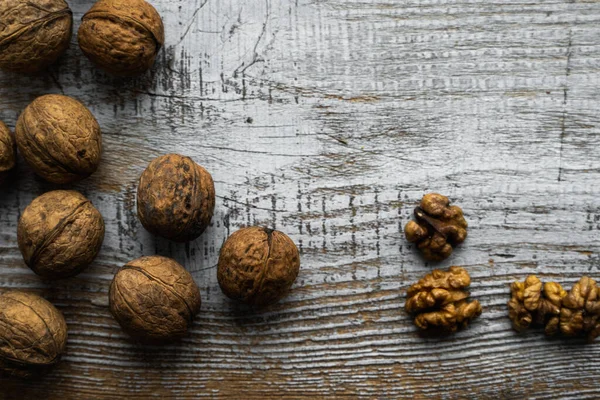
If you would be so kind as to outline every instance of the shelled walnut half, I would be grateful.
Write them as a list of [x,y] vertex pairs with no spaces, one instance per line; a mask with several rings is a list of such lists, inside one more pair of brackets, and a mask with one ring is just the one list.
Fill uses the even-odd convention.
[[462,210],[457,206],[449,206],[450,202],[447,197],[436,193],[432,193],[424,195],[419,206],[415,208],[414,213],[416,221],[410,221],[405,227],[405,235],[408,241],[416,243],[424,258],[431,261],[440,261],[449,257],[453,251],[454,248],[465,240],[467,236],[467,223],[464,218]]
[[405,308],[408,313],[415,315],[414,323],[421,330],[430,334],[439,335],[449,334],[466,327],[470,321],[479,316],[483,310],[478,300],[468,301],[469,293],[465,290],[470,284],[470,277],[466,270],[460,267],[452,266],[446,271],[437,269],[414,284],[408,290]]
[[600,296],[597,284],[594,280],[586,276],[582,277],[568,293],[556,282],[548,282],[542,285],[541,281],[534,275],[529,275],[524,282],[514,282],[511,286],[511,298],[508,303],[509,316],[515,329],[521,332],[530,327],[543,327],[547,336],[559,334],[569,337],[578,336],[585,336],[590,342],[600,335]]

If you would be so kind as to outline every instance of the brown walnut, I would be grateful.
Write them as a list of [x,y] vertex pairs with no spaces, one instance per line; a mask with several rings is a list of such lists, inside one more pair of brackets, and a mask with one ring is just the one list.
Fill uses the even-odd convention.
[[154,7],[144,0],[99,0],[83,17],[78,33],[79,45],[86,56],[95,64],[109,73],[120,76],[133,76],[142,74],[152,66],[158,52],[164,43],[164,28],[160,16]]
[[125,332],[135,339],[143,343],[159,344],[173,341],[185,336],[195,317],[200,311],[201,301],[200,292],[191,275],[180,264],[169,258],[158,256],[150,256],[136,259],[123,266],[116,274],[110,286],[109,295],[110,311]]
[[211,176],[204,168],[197,164],[190,158],[175,154],[167,154],[153,160],[140,177],[137,194],[137,210],[140,221],[149,232],[162,237],[179,242],[186,242],[195,239],[200,236],[209,224],[213,215],[215,203],[215,195],[214,184]]
[[469,293],[465,290],[470,284],[470,276],[464,268],[452,266],[446,271],[436,269],[413,285],[408,290],[405,308],[408,313],[415,315],[414,324],[425,333],[436,335],[443,335],[452,333],[467,326],[469,322],[480,315],[482,310],[479,300],[468,302]]
[[25,378],[45,372],[59,361],[66,347],[67,333],[67,326],[61,313],[50,303],[37,295],[18,291],[11,291],[0,296],[0,371],[5,375]]
[[540,302],[542,290],[542,283],[536,276],[531,275],[523,282],[513,282],[511,285],[511,298],[508,304],[510,318],[513,323],[514,328],[518,331],[522,331],[528,328],[532,323],[534,319],[533,315],[538,309]]
[[0,121],[0,185],[3,183],[16,165],[16,144],[13,135],[5,124]]
[[435,193],[432,193],[424,195],[419,206],[415,208],[414,213],[416,221],[410,221],[405,227],[405,235],[408,241],[416,243],[424,258],[431,261],[440,261],[448,258],[451,254],[454,248],[465,240],[467,236],[467,223],[463,216],[462,210],[457,206],[449,206],[449,199],[445,196]]
[[35,99],[20,115],[16,127],[16,140],[19,150],[28,164],[34,169],[37,174],[49,182],[61,184],[70,183],[86,178],[96,171],[100,161],[101,151],[101,133],[97,121],[88,109],[75,99],[61,95],[45,95]]
[[512,296],[508,304],[510,318],[516,331],[522,331],[531,326],[542,326],[549,337],[559,333],[565,336],[587,336],[588,341],[593,341],[600,333],[600,296],[596,282],[588,277],[582,277],[568,293],[556,282],[547,282],[543,286],[537,277],[531,275],[523,282],[514,282],[511,286]]
[[68,48],[72,31],[72,13],[65,0],[1,0],[0,5],[0,68],[23,73],[32,73],[40,71],[56,61]]
[[285,234],[279,231],[260,227],[249,227],[238,230],[228,238],[221,249],[218,265],[218,282],[225,295],[231,298],[256,307],[263,307],[277,302],[287,294],[299,272],[300,260],[298,249],[292,240]]
[[596,338],[600,329],[600,296],[598,286],[594,280],[584,275],[572,288],[569,292],[562,300],[562,307],[560,311],[560,330],[563,335],[568,336],[575,336],[586,335],[590,342]]
[[104,237],[105,229],[102,216],[89,200],[79,193],[74,191],[57,190],[45,193],[33,200],[23,213],[18,224],[17,234],[19,247],[25,262],[36,274],[48,279],[56,279],[68,277],[78,274],[94,260],[100,250]]

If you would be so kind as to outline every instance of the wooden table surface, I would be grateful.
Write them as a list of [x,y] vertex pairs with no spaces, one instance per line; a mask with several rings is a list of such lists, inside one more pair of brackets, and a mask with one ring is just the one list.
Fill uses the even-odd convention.
[[[506,309],[510,282],[532,273],[570,286],[584,274],[600,280],[600,3],[596,1],[380,0],[152,0],[164,20],[167,41],[151,73],[134,80],[115,79],[94,68],[78,48],[75,33],[68,53],[47,73],[35,78],[0,72],[0,118],[13,128],[20,111],[37,96],[52,92],[74,96],[88,106],[100,123],[105,148],[99,172],[73,187],[88,196],[104,215],[107,232],[100,256],[83,274],[71,279],[45,283],[24,265],[17,246],[16,229],[19,215],[34,197],[57,187],[39,180],[21,160],[18,181],[0,190],[0,288],[32,290],[48,298],[64,313],[69,327],[67,354],[46,378],[30,382],[0,380],[0,398],[70,399],[173,398],[293,399],[298,398],[470,398],[509,399],[600,398],[600,343],[546,339],[539,330],[520,335],[512,330]],[[128,260],[153,253],[173,257],[190,270],[201,289],[203,305],[188,339],[162,348],[132,344],[108,312],[107,290],[115,271]],[[196,241],[182,245],[155,238],[143,229],[135,213],[136,180],[152,158],[170,151],[188,155],[209,170],[216,181],[217,205],[211,227]],[[301,271],[289,297],[261,314],[226,299],[216,281],[218,252],[225,238],[241,226],[263,224],[287,232],[301,249]],[[445,339],[420,339],[404,307],[406,287],[437,266],[463,265],[472,275],[472,296],[482,302],[483,315],[466,330]],[[468,240],[447,260],[436,265],[423,261],[401,232],[422,194],[433,191],[443,193],[463,208],[470,225]],[[70,0],[76,27],[93,0]]]

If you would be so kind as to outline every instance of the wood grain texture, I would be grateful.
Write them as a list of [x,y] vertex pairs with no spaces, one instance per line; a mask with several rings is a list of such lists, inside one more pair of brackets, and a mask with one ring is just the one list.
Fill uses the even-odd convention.
[[[18,180],[0,193],[0,286],[5,290],[19,288],[41,293],[63,311],[70,329],[66,357],[50,375],[36,382],[0,381],[0,398],[201,398],[274,399],[317,398],[380,398],[599,399],[600,344],[544,339],[542,332],[514,333],[506,314],[510,282],[531,273],[571,286],[583,273],[600,280],[600,5],[597,1],[380,0],[152,0],[166,23],[166,43],[152,72],[135,80],[116,79],[96,70],[77,48],[75,35],[67,55],[47,73],[33,78],[0,72],[0,118],[13,128],[19,112],[38,95],[61,92],[79,99],[96,115],[104,134],[105,151],[99,172],[73,188],[80,190],[102,211],[108,231],[99,259],[79,277],[53,283],[43,282],[25,267],[17,248],[16,227],[21,212],[34,197],[56,187],[38,180],[21,161]],[[470,328],[444,340],[421,339],[403,309],[407,287],[432,269],[403,238],[402,230],[422,194],[432,191],[442,192],[463,208],[470,227],[468,240],[441,266],[462,265],[472,274],[472,296],[482,301],[483,314]],[[172,256],[191,272],[202,290],[202,311],[187,340],[165,347],[145,347],[129,342],[107,310],[107,290],[116,268],[141,255]],[[153,157],[172,151],[188,155],[209,170],[215,180],[217,203],[212,225],[197,241],[182,246],[150,236],[135,216],[135,180]],[[264,313],[257,314],[224,298],[215,279],[218,251],[229,233],[248,224],[263,224],[286,232],[301,248],[301,271],[290,296]],[[77,26],[92,0],[70,0]]]

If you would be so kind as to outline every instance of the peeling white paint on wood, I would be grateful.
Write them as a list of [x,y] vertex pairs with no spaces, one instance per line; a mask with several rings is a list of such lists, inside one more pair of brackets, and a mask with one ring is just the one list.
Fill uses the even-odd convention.
[[[76,186],[102,211],[108,231],[98,261],[76,279],[44,283],[22,263],[15,238],[19,214],[35,196],[55,187],[36,179],[22,161],[17,182],[0,193],[0,287],[37,290],[63,310],[70,328],[67,356],[47,378],[29,383],[2,381],[1,397],[106,398],[165,396],[181,397],[294,398],[315,396],[381,398],[598,398],[599,344],[545,339],[540,331],[517,336],[505,315],[510,281],[534,273],[569,286],[585,273],[600,280],[600,3],[592,1],[428,1],[152,0],[165,22],[166,44],[152,72],[136,80],[115,79],[95,69],[77,48],[75,35],[67,55],[46,74],[33,78],[0,72],[0,118],[13,128],[20,111],[39,94],[62,93],[78,98],[92,110],[104,131],[104,160],[97,174]],[[470,224],[469,239],[441,266],[464,265],[473,276],[472,295],[481,301],[485,313],[468,329],[444,340],[420,339],[403,309],[406,287],[431,269],[403,238],[402,229],[421,195],[432,190],[446,194],[464,210]],[[202,290],[203,310],[188,339],[161,349],[130,344],[106,309],[108,285],[118,267],[133,258],[154,253],[174,257],[191,271]],[[150,236],[134,215],[136,179],[151,159],[168,151],[190,155],[214,175],[218,199],[213,225],[197,241],[182,246]],[[247,224],[264,224],[287,232],[302,250],[302,270],[291,295],[268,312],[258,315],[225,299],[215,279],[218,250],[229,233]],[[92,0],[71,0],[77,26]]]

